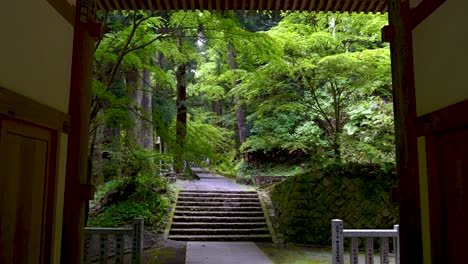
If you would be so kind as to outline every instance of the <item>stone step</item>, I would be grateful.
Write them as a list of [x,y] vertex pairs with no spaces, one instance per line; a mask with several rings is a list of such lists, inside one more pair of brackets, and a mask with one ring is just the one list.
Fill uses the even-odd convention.
[[191,197],[189,198],[197,197],[222,197],[243,198],[258,198],[258,194],[256,193],[245,193],[241,194],[223,193],[214,193],[208,192],[210,193],[179,193],[179,198],[182,197]]
[[264,216],[264,215],[263,211],[223,211],[219,212],[215,211],[184,211],[176,210],[174,214],[174,215],[183,216],[221,216],[240,217],[244,217],[255,216],[260,217]]
[[240,207],[222,206],[178,206],[177,205],[176,210],[187,211],[262,211],[260,204],[257,206],[245,206]]
[[224,228],[220,229],[216,228],[212,229],[200,228],[171,228],[169,235],[238,235],[261,234],[269,234],[268,228],[259,228],[239,229]]
[[198,202],[188,201],[178,201],[176,206],[209,206],[228,207],[245,207],[256,206],[260,206],[260,202],[259,201],[255,202],[221,202],[223,201],[215,202],[206,202],[202,201]]
[[171,235],[170,234],[169,239],[173,240],[186,241],[256,241],[254,242],[266,241],[271,242],[271,238],[270,235],[260,234],[256,234],[258,235]]
[[258,222],[265,221],[264,217],[231,217],[209,216],[174,216],[173,218],[173,222]]
[[171,228],[208,228],[206,229],[213,228],[227,228],[234,229],[239,228],[237,229],[252,228],[262,228],[267,227],[267,226],[266,222],[234,222],[230,223],[228,222],[173,222],[171,226]]
[[235,197],[190,197],[178,196],[178,201],[182,202],[186,201],[201,202],[259,202],[259,198],[258,197],[254,198],[249,198],[251,197],[246,198],[242,197],[241,198]]
[[179,192],[182,193],[215,193],[215,194],[219,193],[236,194],[257,194],[257,192],[255,191],[226,191],[208,190],[210,191],[202,190],[183,190]]

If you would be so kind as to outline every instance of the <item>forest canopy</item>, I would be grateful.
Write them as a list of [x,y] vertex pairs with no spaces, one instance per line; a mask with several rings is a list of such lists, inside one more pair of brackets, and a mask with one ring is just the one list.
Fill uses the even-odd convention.
[[283,167],[282,173],[286,174],[301,166],[317,167],[336,162],[376,163],[385,164],[395,160],[391,77],[389,47],[380,38],[380,30],[388,21],[385,15],[344,14],[295,12],[231,12],[185,11],[153,14],[144,11],[100,13],[98,17],[104,28],[104,38],[96,44],[90,134],[90,163],[96,182],[103,182],[119,176],[130,177],[160,173],[171,167],[177,173],[190,173],[190,164],[208,166],[220,172],[233,175],[273,167]]

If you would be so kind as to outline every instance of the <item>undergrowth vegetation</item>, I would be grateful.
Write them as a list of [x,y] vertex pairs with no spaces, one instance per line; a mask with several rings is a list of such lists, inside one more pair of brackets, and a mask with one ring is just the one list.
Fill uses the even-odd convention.
[[175,200],[175,191],[165,179],[158,177],[139,176],[132,178],[116,178],[98,187],[95,198],[90,204],[90,217],[88,221],[88,226],[117,227],[128,225],[137,217],[143,217],[145,222],[145,226],[157,231],[161,229],[166,221],[171,207],[171,203]]

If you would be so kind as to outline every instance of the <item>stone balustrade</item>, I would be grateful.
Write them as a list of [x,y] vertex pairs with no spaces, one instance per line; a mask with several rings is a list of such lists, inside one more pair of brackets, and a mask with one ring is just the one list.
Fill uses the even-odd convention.
[[93,262],[93,250],[95,247],[93,237],[97,237],[99,242],[98,251],[98,257],[99,263],[108,263],[109,257],[110,259],[109,248],[110,241],[113,237],[114,242],[113,243],[115,247],[115,254],[113,257],[113,263],[124,263],[125,243],[125,237],[131,237],[131,263],[136,264],[142,263],[143,243],[143,229],[144,225],[143,218],[135,218],[133,224],[132,228],[111,228],[89,227],[85,228],[85,238],[84,261],[85,264]]
[[365,238],[365,264],[374,264],[374,239],[380,239],[380,264],[390,264],[390,250],[389,239],[393,238],[393,246],[395,258],[395,264],[399,264],[400,257],[399,252],[399,226],[395,224],[394,229],[385,230],[385,229],[370,230],[354,229],[343,229],[343,220],[335,219],[331,221],[332,235],[332,264],[344,264],[344,238],[347,237],[351,238],[350,251],[350,264],[359,264],[359,238]]

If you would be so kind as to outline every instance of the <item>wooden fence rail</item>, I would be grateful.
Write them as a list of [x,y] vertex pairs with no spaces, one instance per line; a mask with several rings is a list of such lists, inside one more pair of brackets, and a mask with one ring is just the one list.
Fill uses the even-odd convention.
[[93,262],[92,250],[94,247],[93,240],[93,236],[97,236],[99,241],[99,250],[98,255],[99,263],[107,263],[109,258],[109,242],[111,237],[113,237],[115,241],[115,252],[114,263],[124,263],[125,237],[131,237],[132,244],[131,257],[131,262],[134,264],[138,264],[142,263],[143,241],[143,229],[144,225],[143,218],[135,218],[133,224],[133,228],[99,228],[89,227],[85,228],[85,236],[84,263],[87,264]]
[[359,259],[358,255],[359,251],[359,238],[365,238],[365,264],[374,264],[374,239],[380,239],[380,264],[389,264],[390,251],[389,238],[393,238],[393,249],[395,256],[395,264],[400,264],[399,241],[399,226],[395,224],[394,229],[383,230],[385,229],[373,230],[347,229],[343,229],[343,220],[335,219],[331,221],[332,235],[332,264],[344,264],[344,238],[347,237],[351,238],[350,251],[350,264],[359,264]]

